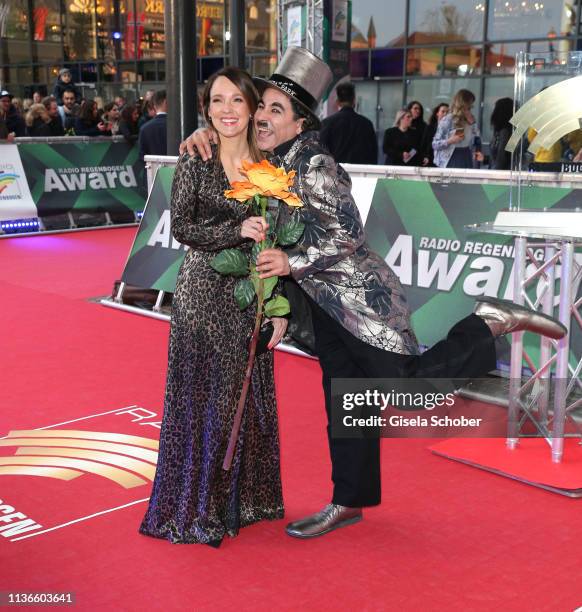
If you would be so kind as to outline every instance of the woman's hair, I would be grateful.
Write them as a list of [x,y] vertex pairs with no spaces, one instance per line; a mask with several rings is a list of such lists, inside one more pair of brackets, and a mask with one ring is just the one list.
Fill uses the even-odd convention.
[[498,131],[510,125],[509,121],[513,114],[513,100],[509,97],[498,99],[495,103],[491,116],[490,121],[495,131]]
[[81,104],[79,112],[79,119],[85,124],[89,125],[95,123],[94,111],[97,107],[95,100],[84,100]]
[[40,117],[43,121],[48,123],[50,120],[47,109],[42,103],[32,104],[26,115],[25,120],[27,126],[31,128],[35,120]]
[[397,111],[393,125],[393,127],[399,127],[400,123],[402,120],[404,116],[409,115],[411,114],[409,109],[408,108],[404,108]]
[[[211,125],[211,120],[208,114],[210,104],[211,90],[216,80],[221,76],[226,78],[240,90],[250,111],[251,118],[249,121],[247,132],[247,140],[251,157],[255,161],[260,161],[263,156],[258,146],[252,117],[255,113],[257,109],[259,100],[259,95],[250,75],[243,69],[233,66],[228,66],[214,73],[207,82],[202,95],[202,108],[204,117],[208,125]],[[220,149],[220,134],[217,142]],[[215,156],[218,162],[219,155]]]
[[420,110],[419,120],[423,120],[424,114],[424,108],[422,104],[418,101],[416,100],[412,100],[414,101],[409,102],[407,106],[406,105],[407,110],[411,111],[414,105],[418,105],[419,106]]
[[134,112],[140,112],[140,108],[139,104],[129,104],[124,106],[121,112],[120,118],[127,123],[133,123],[133,119],[132,119]]
[[465,110],[468,110],[475,101],[475,97],[473,93],[466,89],[461,89],[454,95],[451,106],[450,111],[449,111],[453,118],[453,124],[456,128],[465,126],[467,122],[465,115]]
[[449,108],[449,104],[447,103],[439,103],[438,105],[433,108],[429,122],[429,125],[434,126],[436,126],[438,122],[437,114],[439,113],[440,109],[444,107]]

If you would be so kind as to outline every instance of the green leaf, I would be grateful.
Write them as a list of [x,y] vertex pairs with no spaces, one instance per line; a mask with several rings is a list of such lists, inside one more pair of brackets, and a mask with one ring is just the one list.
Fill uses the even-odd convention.
[[288,300],[284,297],[280,295],[268,301],[265,305],[264,311],[266,317],[284,316],[290,312],[290,306]]
[[300,221],[298,215],[278,229],[277,236],[279,244],[285,246],[295,244],[301,237],[305,228],[305,224]]
[[[274,276],[263,280],[264,284],[264,299],[266,300],[270,298],[273,290],[277,284],[279,278],[278,276]],[[258,295],[259,278],[257,273],[253,272],[250,276],[251,281],[253,285],[255,292]]]
[[256,260],[259,254],[262,249],[260,243],[254,243],[251,252],[251,256],[250,260],[252,265],[256,265]]
[[243,310],[247,308],[252,302],[255,296],[254,288],[252,282],[248,279],[242,279],[237,282],[234,291],[234,296],[240,309]]
[[240,251],[236,249],[226,249],[222,251],[210,261],[210,266],[215,270],[223,275],[244,276],[248,273],[249,269],[248,261],[245,255]]

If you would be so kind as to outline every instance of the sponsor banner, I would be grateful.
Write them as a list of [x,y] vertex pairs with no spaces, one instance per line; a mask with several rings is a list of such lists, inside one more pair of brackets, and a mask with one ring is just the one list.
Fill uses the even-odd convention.
[[101,141],[97,142],[22,143],[17,146],[25,168],[31,193],[40,217],[71,212],[104,212],[139,211],[143,210],[145,198],[144,168],[135,145],[124,142]]
[[[443,184],[415,181],[378,179],[365,227],[370,247],[384,258],[398,275],[405,289],[412,312],[413,325],[421,344],[431,345],[438,341],[454,323],[472,311],[476,298],[482,295],[513,299],[514,243],[513,237],[469,232],[464,228],[470,224],[492,221],[498,211],[508,207],[509,185]],[[576,190],[544,187],[529,187],[528,202],[531,208],[576,209],[578,197]],[[539,349],[539,338],[526,333],[524,346],[535,360]],[[575,353],[582,353],[582,333],[577,325],[572,328],[571,341]],[[542,274],[536,288],[532,287],[530,297],[534,302],[541,294],[545,286]],[[575,295],[580,295],[580,279],[579,275],[572,290]],[[529,277],[535,270],[535,265],[530,263],[525,274]],[[543,248],[535,250],[536,259],[543,260]],[[557,265],[556,276],[559,280],[561,266]],[[582,253],[577,253],[578,262],[582,264]]]
[[137,504],[142,504],[145,513],[145,504],[150,494],[158,457],[159,435],[162,415],[140,406],[131,406],[88,415],[79,414],[79,418],[32,429],[16,428],[7,432],[1,432],[0,447],[0,547],[35,537],[50,537],[55,530],[66,529],[88,520]]
[[0,150],[0,220],[5,220],[31,218],[36,218],[38,215],[36,206],[30,192],[26,177],[18,151],[17,144],[2,144]]
[[177,242],[171,235],[170,212],[170,198],[171,188],[175,166],[163,166],[158,169],[147,203],[142,220],[122,276],[122,281],[128,284],[144,288],[160,290],[172,293],[175,288],[177,275],[187,247]]

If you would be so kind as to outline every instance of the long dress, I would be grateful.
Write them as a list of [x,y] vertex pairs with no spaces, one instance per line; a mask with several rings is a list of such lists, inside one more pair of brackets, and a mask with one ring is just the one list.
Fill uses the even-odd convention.
[[280,474],[278,429],[273,372],[273,356],[270,351],[258,356],[255,363],[236,450],[230,471],[224,472],[222,465],[244,376],[248,353],[248,341],[254,322],[254,304],[241,313],[232,294],[237,278],[218,274],[208,264],[220,250],[233,247],[251,248],[251,242],[240,237],[240,226],[247,213],[245,206],[222,195],[230,185],[222,166],[216,162],[216,148],[212,159],[206,162],[184,155],[180,158],[174,177],[171,200],[172,232],[178,241],[190,247],[181,266],[173,299],[166,389],[157,468],[148,509],[139,529],[140,533],[179,543],[205,543],[217,546],[225,535],[235,536],[240,528],[264,519],[278,519],[284,517]]

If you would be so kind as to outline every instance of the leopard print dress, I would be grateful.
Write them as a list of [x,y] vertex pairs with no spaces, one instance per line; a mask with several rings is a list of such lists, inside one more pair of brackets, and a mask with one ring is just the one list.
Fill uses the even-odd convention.
[[222,465],[243,380],[248,353],[247,343],[254,321],[254,305],[241,312],[232,296],[236,278],[219,274],[208,263],[220,250],[233,247],[250,249],[251,242],[240,237],[240,226],[248,211],[236,201],[227,199],[222,194],[230,185],[221,165],[212,160],[205,162],[185,154],[179,160],[173,181],[171,201],[172,233],[178,241],[190,247],[181,266],[173,299],[166,389],[157,468],[148,509],[139,530],[143,534],[166,539],[174,543],[205,543],[217,546],[226,534],[234,537],[240,528],[264,519],[278,519],[284,517],[280,475],[278,425],[275,396],[272,352],[268,351],[256,358],[236,451],[230,471],[224,472]]

